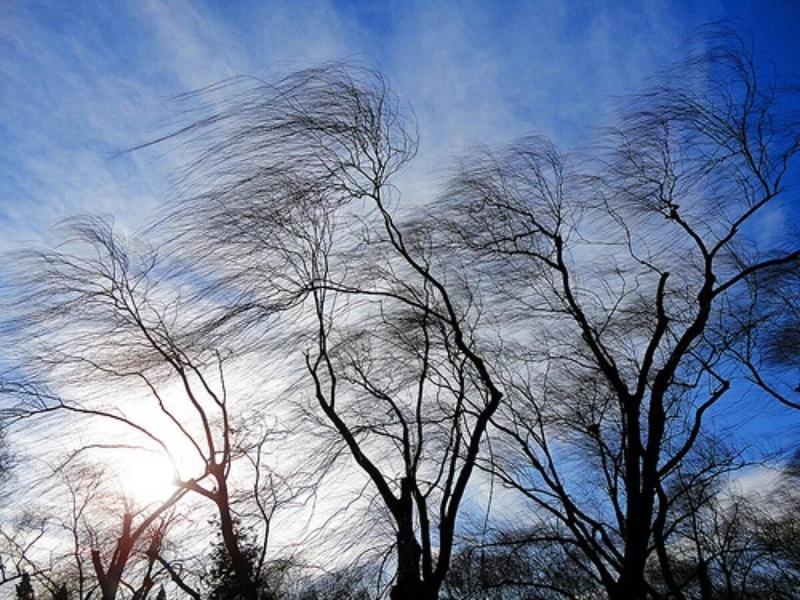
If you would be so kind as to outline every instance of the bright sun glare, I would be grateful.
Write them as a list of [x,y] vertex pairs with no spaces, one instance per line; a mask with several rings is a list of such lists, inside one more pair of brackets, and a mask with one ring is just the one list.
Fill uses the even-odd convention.
[[119,461],[116,466],[119,480],[125,495],[140,505],[147,505],[165,500],[175,491],[174,478],[174,467],[167,457],[159,453],[141,451]]

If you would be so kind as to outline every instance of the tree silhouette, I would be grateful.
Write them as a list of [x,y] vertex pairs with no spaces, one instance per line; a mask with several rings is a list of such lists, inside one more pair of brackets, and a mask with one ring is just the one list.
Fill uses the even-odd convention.
[[[266,488],[274,480],[262,472],[265,466],[259,457],[265,437],[240,443],[239,416],[231,415],[224,369],[225,356],[194,328],[189,309],[184,312],[179,291],[161,279],[168,277],[154,249],[133,250],[105,219],[87,217],[64,223],[62,231],[66,244],[57,251],[31,252],[18,256],[18,296],[13,304],[14,332],[25,348],[25,369],[32,381],[12,390],[20,402],[7,412],[14,421],[27,422],[49,417],[91,419],[109,429],[96,429],[93,441],[74,450],[68,461],[80,455],[122,447],[132,454],[140,448],[173,458],[178,450],[188,454],[193,476],[180,477],[176,468],[173,494],[145,510],[122,514],[122,532],[106,566],[99,551],[92,552],[92,564],[106,600],[116,597],[125,567],[136,544],[160,517],[190,494],[209,500],[215,508],[219,530],[234,567],[244,581],[249,577],[253,565],[240,549],[234,527],[236,494],[229,481],[235,459],[254,468],[252,492],[261,496],[255,500],[265,533],[279,496]],[[129,402],[115,394],[106,394],[102,384],[121,385],[135,400]]]
[[[436,274],[439,258],[429,255],[425,238],[406,236],[392,215],[393,177],[416,153],[415,126],[378,72],[364,67],[333,64],[296,73],[273,85],[250,80],[229,82],[205,92],[216,98],[215,111],[184,128],[178,136],[203,145],[197,163],[192,166],[192,194],[165,223],[175,241],[175,251],[205,284],[200,295],[227,305],[227,313],[207,326],[220,335],[243,331],[267,363],[274,350],[301,359],[308,377],[297,390],[314,398],[329,428],[369,480],[375,497],[394,531],[396,575],[391,597],[435,598],[448,569],[456,527],[456,519],[491,415],[496,411],[502,395],[479,352],[473,331],[478,315],[460,281],[449,281]],[[282,335],[269,326],[279,316],[298,325]]]
[[[748,463],[734,439],[723,439],[708,420],[751,389],[796,409],[794,349],[800,246],[792,174],[800,144],[800,120],[789,99],[796,91],[771,78],[746,37],[715,27],[692,54],[623,106],[616,121],[585,149],[565,154],[542,136],[527,136],[501,149],[480,149],[462,160],[440,193],[414,203],[400,197],[403,170],[417,154],[414,115],[375,69],[359,64],[328,63],[274,81],[237,78],[179,98],[186,121],[159,142],[195,152],[181,179],[181,197],[149,232],[168,240],[156,250],[130,244],[105,219],[83,218],[66,224],[68,247],[24,255],[9,338],[20,348],[20,371],[47,381],[50,387],[20,385],[16,419],[58,415],[76,424],[94,418],[136,434],[140,443],[168,454],[181,443],[193,458],[193,476],[178,477],[170,506],[179,509],[190,495],[212,502],[219,533],[206,583],[212,597],[258,597],[293,593],[270,582],[266,552],[274,510],[289,496],[329,509],[310,538],[329,572],[349,574],[346,563],[378,565],[375,586],[350,585],[356,598],[370,591],[397,600],[510,593],[516,597],[571,598],[604,595],[613,600],[712,598],[784,593],[795,572],[789,511],[766,515],[725,488]],[[119,396],[138,387],[169,434],[138,417]],[[190,597],[201,596],[155,546],[146,553],[149,569],[161,568]],[[515,522],[494,514],[480,486],[488,480],[512,500]],[[485,540],[459,540],[461,515],[485,510]],[[323,577],[304,589],[308,596],[344,593],[336,581]],[[127,520],[118,541],[119,557],[137,529]],[[239,488],[232,473],[247,466],[251,484]],[[285,478],[266,466],[268,456],[287,464]],[[101,586],[113,568],[95,564]],[[284,446],[270,455],[265,447],[277,436]],[[107,438],[82,448],[109,450]],[[248,535],[254,522],[264,534]]]
[[499,153],[486,152],[465,163],[445,199],[427,220],[447,224],[441,247],[456,248],[462,264],[471,265],[470,281],[489,281],[480,300],[493,317],[506,350],[493,363],[508,399],[492,422],[510,443],[489,467],[507,485],[517,489],[566,533],[565,543],[583,553],[611,599],[659,597],[645,576],[648,563],[657,560],[672,598],[684,597],[667,555],[676,476],[697,450],[706,415],[731,394],[732,384],[755,373],[739,360],[762,324],[760,316],[750,309],[753,294],[767,278],[780,281],[796,270],[800,259],[797,235],[765,241],[759,233],[771,211],[790,211],[792,199],[783,187],[800,144],[797,115],[785,110],[784,90],[762,74],[744,37],[716,32],[702,54],[677,67],[666,83],[635,96],[589,156],[564,156],[542,137],[526,138]]

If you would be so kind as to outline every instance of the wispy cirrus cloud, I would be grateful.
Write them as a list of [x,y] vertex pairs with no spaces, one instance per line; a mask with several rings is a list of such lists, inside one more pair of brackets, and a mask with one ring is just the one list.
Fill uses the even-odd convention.
[[[144,223],[166,195],[162,186],[178,157],[118,153],[152,137],[170,110],[168,97],[238,74],[269,77],[326,60],[355,59],[377,62],[398,92],[409,100],[419,121],[422,140],[420,157],[408,179],[413,195],[429,191],[431,174],[449,165],[449,158],[476,144],[498,144],[529,132],[542,132],[566,147],[587,137],[591,127],[602,123],[616,96],[639,87],[698,23],[722,16],[736,16],[729,8],[712,4],[689,7],[652,1],[641,3],[599,2],[384,2],[367,6],[350,0],[246,2],[229,3],[149,0],[109,3],[87,0],[72,3],[8,2],[0,7],[0,217],[5,247],[19,239],[40,237],[54,220],[78,212],[107,212],[134,223]],[[755,12],[756,32],[762,35],[775,20]],[[788,28],[792,21],[783,12],[779,16]]]

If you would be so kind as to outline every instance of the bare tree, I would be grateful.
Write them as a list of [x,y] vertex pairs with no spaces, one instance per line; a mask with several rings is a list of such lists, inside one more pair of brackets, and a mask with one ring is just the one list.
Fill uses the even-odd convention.
[[0,586],[11,587],[20,583],[21,579],[26,578],[29,582],[31,576],[38,577],[47,575],[46,569],[33,559],[31,549],[36,546],[46,530],[46,521],[38,519],[26,514],[19,517],[15,523],[5,523],[0,531]]
[[765,482],[760,489],[741,490],[733,480],[723,489],[704,499],[695,494],[691,501],[702,500],[701,505],[695,505],[678,531],[681,541],[672,548],[675,571],[683,582],[685,596],[713,600],[720,598],[792,598],[796,593],[798,582],[797,544],[794,540],[797,526],[797,483],[773,473],[772,481]]
[[[391,597],[435,598],[446,574],[452,552],[457,517],[490,417],[499,405],[501,396],[472,333],[479,316],[462,281],[443,278],[438,258],[429,254],[425,235],[406,234],[391,215],[397,198],[392,177],[416,154],[415,126],[377,72],[360,66],[332,64],[296,73],[274,84],[250,80],[228,82],[192,97],[209,109],[175,138],[200,144],[201,150],[189,173],[190,196],[165,223],[177,240],[176,250],[206,283],[201,295],[228,305],[228,312],[209,327],[247,337],[268,371],[275,348],[306,373],[295,389],[316,401],[318,414],[368,480],[377,504],[393,529],[396,571]],[[276,315],[282,315],[282,326],[271,327]]]
[[31,548],[30,558],[49,556],[49,565],[41,565],[43,573],[35,578],[40,585],[54,594],[64,586],[80,599],[89,598],[98,591],[103,598],[113,598],[121,588],[136,587],[132,581],[139,578],[143,549],[151,542],[159,542],[163,535],[171,504],[153,507],[153,511],[133,509],[130,502],[107,487],[108,474],[94,465],[81,463],[78,459],[55,465],[51,473],[41,476],[42,482],[33,483],[32,487],[40,496],[40,502],[29,504],[29,509],[46,517],[42,521],[45,528],[36,548]]
[[[159,262],[155,249],[136,254],[105,220],[95,218],[77,219],[63,226],[67,245],[56,251],[32,252],[19,257],[18,298],[14,305],[13,332],[25,354],[25,371],[37,384],[17,387],[16,395],[22,401],[8,414],[20,422],[60,415],[59,428],[71,421],[84,428],[91,441],[77,448],[73,456],[121,449],[133,454],[139,446],[175,459],[175,490],[169,498],[146,510],[140,524],[134,524],[134,513],[122,515],[122,531],[107,565],[99,552],[92,553],[92,562],[105,599],[114,598],[131,551],[145,532],[149,532],[161,516],[190,493],[212,501],[225,548],[248,597],[256,598],[253,570],[259,568],[240,549],[236,526],[234,481],[235,460],[251,454],[255,488],[247,482],[244,495],[261,494],[257,521],[249,521],[247,526],[262,526],[264,549],[276,495],[266,496],[263,481],[271,482],[258,455],[264,437],[257,443],[240,444],[238,420],[248,417],[245,403],[239,403],[240,414],[232,414],[224,367],[228,350],[212,346],[217,340],[207,339],[194,325],[198,314],[209,306],[184,306],[179,288]],[[147,552],[156,558],[158,543]],[[45,430],[53,434],[55,421]]]
[[497,523],[489,537],[485,535],[461,544],[444,588],[446,598],[459,599],[481,599],[560,600],[599,597],[602,590],[592,571],[578,551],[565,542],[566,536],[555,528],[522,526],[510,523]]
[[[623,112],[618,127],[607,131],[589,155],[564,156],[543,138],[526,138],[501,153],[487,152],[466,163],[434,217],[448,226],[447,247],[459,246],[463,261],[477,266],[471,277],[492,282],[495,292],[486,294],[483,304],[490,308],[506,350],[498,359],[508,401],[492,421],[509,442],[494,471],[569,533],[569,542],[591,562],[610,599],[661,597],[644,576],[651,560],[659,562],[670,584],[667,556],[670,482],[694,450],[707,414],[731,394],[732,383],[744,376],[738,361],[742,332],[755,333],[762,323],[748,316],[747,285],[797,268],[800,257],[797,238],[786,238],[779,228],[767,240],[760,234],[773,211],[792,211],[784,187],[800,144],[797,116],[786,109],[784,89],[764,75],[744,37],[716,33],[700,54],[666,75],[666,83],[636,96]],[[685,597],[673,580],[668,597]]]
[[[765,332],[791,329],[800,254],[794,221],[761,235],[777,214],[792,216],[786,188],[800,142],[797,117],[783,101],[785,89],[766,76],[745,38],[725,33],[704,39],[701,52],[662,76],[664,83],[636,96],[589,150],[563,155],[545,138],[529,136],[500,151],[485,150],[464,161],[440,197],[430,203],[401,204],[397,176],[415,155],[417,140],[412,114],[373,68],[335,63],[298,72],[274,83],[242,77],[184,96],[186,124],[157,142],[185,144],[198,152],[181,181],[183,198],[154,230],[168,237],[166,264],[155,250],[134,254],[103,219],[76,220],[68,228],[76,248],[27,255],[11,332],[25,352],[26,370],[53,383],[52,395],[37,388],[16,416],[66,415],[118,425],[161,452],[191,455],[193,476],[178,479],[174,505],[191,492],[213,503],[227,560],[222,562],[226,585],[255,600],[265,568],[267,532],[281,497],[264,467],[266,437],[235,419],[232,400],[243,387],[260,401],[246,417],[273,412],[272,393],[280,384],[297,408],[290,429],[317,444],[299,458],[310,465],[288,487],[321,493],[333,478],[351,493],[341,509],[364,508],[358,520],[383,535],[376,553],[393,572],[387,587],[390,598],[438,598],[457,550],[458,519],[478,467],[534,506],[528,520],[506,537],[481,593],[513,558],[514,591],[563,598],[602,590],[612,600],[711,596],[712,583],[707,531],[726,534],[729,523],[713,521],[717,485],[737,463],[708,450],[707,418],[748,381],[791,408],[797,403],[773,366],[790,355],[782,344],[765,344]],[[238,465],[250,465],[256,483],[246,488],[247,512],[265,527],[258,552],[242,547],[233,474]],[[100,386],[109,382],[116,393],[139,387],[170,434],[155,429]],[[547,569],[561,558],[581,571],[578,591]],[[182,587],[180,574],[156,548],[146,554]],[[693,563],[674,551],[688,540],[693,544]],[[474,566],[460,554],[461,576],[472,577]],[[120,539],[134,535],[129,523]]]

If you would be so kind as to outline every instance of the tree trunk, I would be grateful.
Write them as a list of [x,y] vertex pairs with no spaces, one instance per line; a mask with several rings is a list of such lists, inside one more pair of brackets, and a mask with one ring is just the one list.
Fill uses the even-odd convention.
[[134,540],[131,536],[132,514],[124,514],[123,519],[123,527],[113,555],[107,570],[103,568],[99,549],[94,549],[91,553],[91,558],[100,587],[103,600],[115,600],[122,576],[134,544]]
[[219,512],[221,533],[224,545],[230,559],[237,583],[236,598],[240,600],[257,600],[259,591],[253,579],[253,566],[247,556],[242,552],[233,517],[231,513],[227,489],[227,481],[222,473],[215,474],[218,487],[216,500]]
[[401,480],[401,496],[394,515],[397,523],[397,580],[390,592],[390,600],[438,600],[438,587],[424,581],[421,575],[421,559],[422,551],[415,534],[413,512],[413,481],[406,477]]

